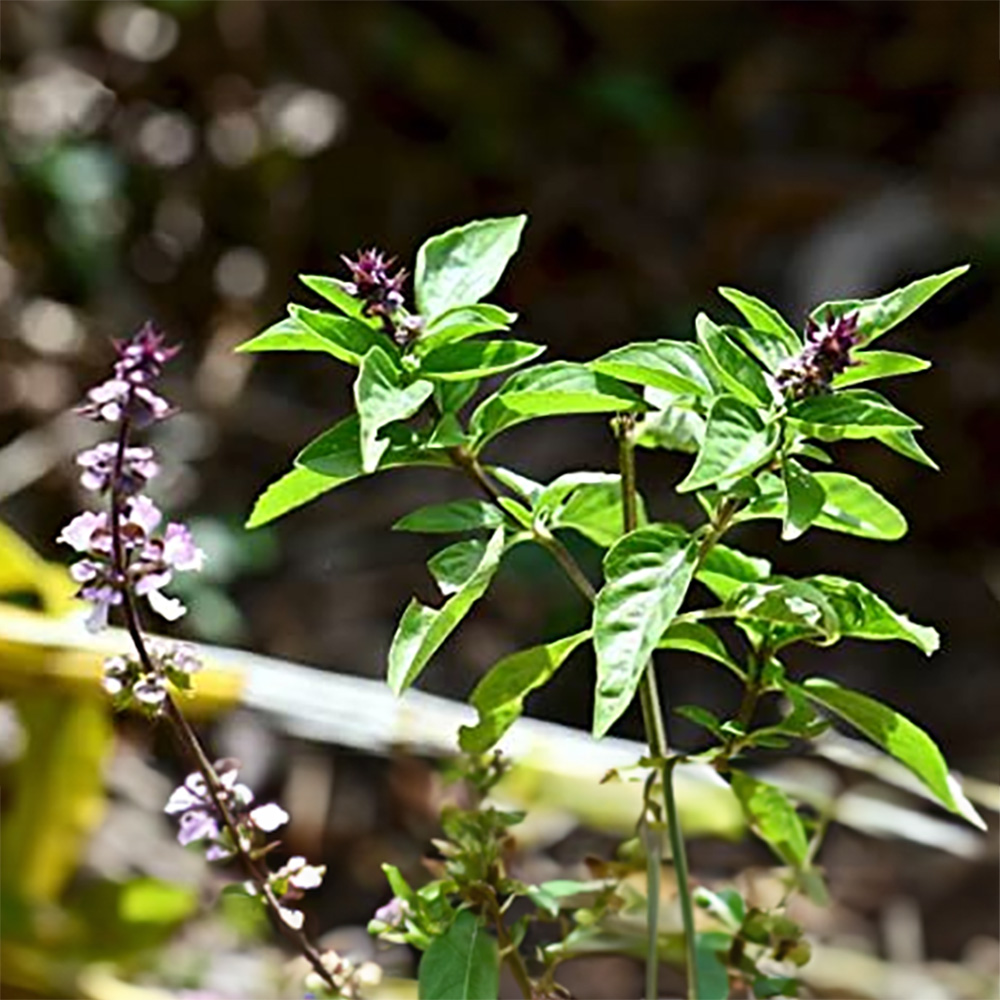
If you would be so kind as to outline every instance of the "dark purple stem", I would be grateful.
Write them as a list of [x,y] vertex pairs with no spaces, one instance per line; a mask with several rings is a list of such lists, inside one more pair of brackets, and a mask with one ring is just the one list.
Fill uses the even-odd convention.
[[[335,981],[323,963],[321,955],[302,930],[291,927],[283,918],[279,901],[270,885],[267,874],[245,848],[236,822],[225,800],[225,793],[221,782],[191,726],[174,700],[167,695],[165,717],[175,738],[204,778],[214,805],[222,819],[243,869],[260,891],[282,932],[300,951],[314,970],[334,992],[339,991]],[[111,534],[113,567],[121,592],[126,625],[136,651],[145,671],[150,674],[157,673],[142,636],[140,615],[128,581],[128,567],[120,530],[122,510],[121,482],[125,455],[129,437],[132,396],[131,390],[126,401],[117,436],[115,461],[111,481]]]

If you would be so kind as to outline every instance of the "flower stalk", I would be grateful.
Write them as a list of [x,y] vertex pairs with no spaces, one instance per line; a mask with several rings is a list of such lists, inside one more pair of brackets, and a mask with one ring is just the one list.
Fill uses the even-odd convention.
[[118,356],[112,377],[90,390],[78,413],[115,426],[115,439],[82,453],[77,459],[84,488],[109,496],[109,512],[85,512],[72,519],[58,537],[84,556],[70,570],[80,586],[78,596],[92,604],[87,626],[96,632],[106,625],[111,608],[120,606],[135,652],[106,659],[102,684],[119,708],[132,705],[167,723],[174,738],[196,769],[171,796],[164,811],[180,817],[179,841],[184,845],[204,840],[207,861],[237,859],[248,879],[247,894],[259,896],[285,935],[325,984],[338,993],[338,983],[324,958],[302,931],[303,913],[286,905],[320,884],[325,868],[306,865],[304,858],[294,858],[276,873],[267,868],[265,856],[277,843],[266,843],[266,836],[288,821],[288,814],[274,803],[253,806],[253,792],[237,781],[237,761],[211,763],[170,689],[187,689],[191,676],[201,665],[191,645],[145,638],[137,599],[144,596],[152,609],[170,621],[184,615],[184,605],[160,592],[172,581],[173,573],[201,569],[204,557],[185,526],[174,521],[158,532],[162,516],[152,501],[139,492],[159,471],[152,448],[130,445],[131,431],[167,418],[176,412],[154,389],[163,367],[178,351],[165,345],[161,334],[148,324],[129,340],[115,345]]

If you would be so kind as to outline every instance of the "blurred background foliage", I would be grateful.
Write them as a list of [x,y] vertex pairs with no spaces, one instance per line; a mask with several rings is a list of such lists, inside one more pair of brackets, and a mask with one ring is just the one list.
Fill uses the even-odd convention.
[[[241,531],[255,494],[286,467],[289,455],[348,406],[350,374],[311,356],[234,356],[231,348],[280,316],[288,297],[311,302],[296,273],[343,273],[338,254],[377,244],[407,262],[424,236],[473,217],[527,211],[531,225],[498,300],[521,313],[525,338],[549,343],[551,357],[589,358],[631,337],[688,336],[696,309],[727,315],[713,288],[728,283],[763,296],[797,319],[817,300],[873,293],[967,260],[973,271],[895,335],[897,346],[934,360],[932,373],[894,386],[900,405],[923,421],[939,475],[865,442],[843,453],[847,466],[875,482],[908,513],[912,533],[897,547],[815,532],[803,546],[781,546],[772,527],[746,526],[742,544],[768,552],[791,572],[829,570],[861,578],[945,633],[944,650],[929,663],[908,647],[848,646],[796,661],[880,694],[927,725],[958,768],[991,781],[999,773],[1000,489],[1000,99],[995,5],[969,2],[299,2],[295,0],[4,0],[0,15],[0,517],[51,559],[66,559],[50,541],[80,501],[70,460],[92,429],[63,413],[108,365],[109,343],[151,317],[185,346],[167,391],[185,410],[157,432],[167,464],[158,499],[189,518],[212,560],[188,594],[187,634],[366,676],[381,676],[395,617],[412,592],[427,592],[424,541],[388,534],[387,525],[415,504],[464,495],[463,483],[445,474],[408,472],[350,486],[258,534]],[[416,761],[374,761],[283,741],[257,718],[237,713],[216,727],[215,740],[279,793],[324,790],[291,834],[292,845],[332,865],[319,924],[353,934],[383,894],[378,860],[420,851],[433,826],[432,775]],[[995,975],[998,908],[995,825],[976,861],[837,832],[826,853],[837,903],[825,931],[892,957],[947,959]],[[584,612],[542,555],[522,554],[426,678],[430,689],[460,698],[501,654],[576,623]],[[154,815],[168,782],[148,766],[161,741],[127,719],[120,725],[108,777],[114,800],[85,861],[94,872],[191,885],[192,858],[164,847],[170,833]],[[597,418],[511,432],[496,450],[541,479],[613,453],[608,429]],[[171,960],[194,983],[232,990],[255,977],[226,933],[209,922]],[[670,701],[728,707],[731,689],[701,665],[676,656],[665,679]],[[568,670],[532,703],[532,714],[585,726],[591,675]],[[669,493],[684,461],[645,453],[640,482],[654,517],[690,515]],[[636,983],[616,966],[576,983],[579,996],[626,995]],[[723,871],[737,862],[696,844],[694,866]],[[22,730],[52,731],[51,704],[21,719]],[[5,714],[0,725],[9,758],[24,732]],[[196,902],[175,896],[166,904],[168,930]],[[581,834],[563,856],[578,858],[594,844]],[[696,742],[696,731],[677,719],[675,739]],[[229,955],[224,974],[210,969],[212,950]],[[637,737],[640,720],[630,715],[622,731]]]

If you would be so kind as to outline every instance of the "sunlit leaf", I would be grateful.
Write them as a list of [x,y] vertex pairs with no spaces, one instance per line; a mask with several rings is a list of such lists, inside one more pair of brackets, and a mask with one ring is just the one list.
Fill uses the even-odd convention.
[[722,396],[715,401],[709,414],[703,446],[686,478],[677,487],[678,492],[686,492],[712,485],[722,480],[731,479],[755,469],[769,458],[777,444],[777,428],[773,425],[766,425],[756,408],[732,396]]
[[926,732],[896,710],[872,698],[822,678],[809,678],[801,686],[807,696],[849,723],[911,770],[930,790],[945,807],[981,829],[987,829],[984,822],[962,792],[957,781],[949,774],[946,763],[938,747]]
[[493,504],[487,501],[475,499],[465,499],[446,503],[424,506],[400,518],[393,526],[393,530],[432,533],[462,532],[496,528],[503,523],[502,515]]
[[666,340],[648,342],[640,341],[614,350],[592,361],[589,366],[595,371],[629,382],[634,382],[683,395],[713,395],[714,389],[703,369],[703,362],[699,348],[695,344]]
[[422,315],[433,318],[450,308],[476,303],[494,288],[518,247],[527,216],[520,216],[474,221],[428,239],[418,250],[414,278],[417,307]]
[[698,342],[703,352],[714,364],[716,374],[730,393],[749,405],[757,407],[770,407],[774,401],[774,395],[767,383],[759,363],[745,352],[731,333],[732,328],[718,326],[703,313],[696,316],[696,327]]
[[682,603],[694,572],[697,556],[696,542],[654,525],[634,531],[619,540],[609,551],[604,560],[605,582],[596,599],[594,610],[594,643],[597,656],[597,684],[593,730],[595,736],[602,736],[630,705],[651,655]]
[[812,310],[811,317],[820,324],[829,316],[837,317],[850,313],[858,313],[858,327],[862,345],[867,345],[900,323],[945,286],[968,270],[969,265],[961,265],[939,275],[932,275],[915,281],[906,286],[875,298],[840,300],[823,303]]
[[378,346],[374,346],[364,355],[354,387],[354,395],[359,421],[360,447],[362,471],[369,473],[375,470],[389,445],[389,440],[378,435],[387,424],[412,417],[433,393],[433,386],[429,381],[419,380],[409,385],[404,384],[399,368],[389,355]]
[[718,287],[718,293],[738,309],[752,328],[770,333],[781,339],[788,355],[796,355],[804,346],[800,336],[775,308],[752,295],[731,287]]
[[852,365],[835,377],[832,384],[834,389],[840,389],[878,379],[920,372],[930,367],[930,362],[918,357],[902,353],[886,351],[856,351],[851,354]]
[[433,380],[462,381],[483,378],[509,370],[531,361],[545,351],[545,346],[512,340],[499,341],[470,340],[444,345],[426,353],[420,361],[419,376]]

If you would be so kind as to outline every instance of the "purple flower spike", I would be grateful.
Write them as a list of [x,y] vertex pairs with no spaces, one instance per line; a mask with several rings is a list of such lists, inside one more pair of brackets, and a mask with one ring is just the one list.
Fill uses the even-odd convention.
[[[408,273],[402,268],[393,275],[389,272],[395,262],[394,258],[386,258],[381,251],[371,249],[359,252],[357,259],[353,260],[345,256],[341,258],[351,272],[353,280],[347,284],[347,290],[354,296],[365,303],[364,315],[380,317],[387,332],[397,335],[396,314],[403,308],[404,300],[402,289]],[[407,329],[404,334],[408,340],[414,333]]]
[[859,344],[858,313],[834,317],[828,317],[822,327],[810,319],[806,329],[806,344],[800,354],[786,361],[777,372],[777,384],[787,398],[793,400],[830,392],[832,380],[854,363],[851,358],[851,350]]

